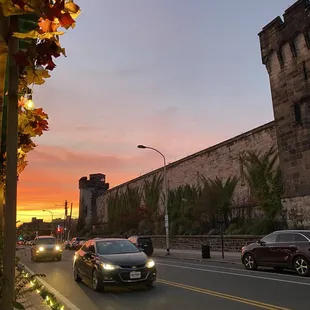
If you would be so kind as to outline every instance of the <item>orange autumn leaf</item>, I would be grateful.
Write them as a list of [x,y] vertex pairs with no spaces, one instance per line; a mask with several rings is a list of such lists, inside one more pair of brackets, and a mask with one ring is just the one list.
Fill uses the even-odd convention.
[[55,23],[54,21],[50,21],[49,19],[43,19],[42,16],[39,20],[38,24],[42,32],[46,33],[47,32],[57,32],[57,30],[60,25],[59,23]]

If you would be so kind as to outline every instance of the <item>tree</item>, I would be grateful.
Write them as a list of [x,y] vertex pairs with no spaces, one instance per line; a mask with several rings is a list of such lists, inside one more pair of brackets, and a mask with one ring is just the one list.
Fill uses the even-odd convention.
[[141,207],[141,212],[143,220],[152,232],[155,232],[158,227],[159,221],[161,217],[162,213],[159,207],[160,199],[162,196],[163,175],[155,175],[150,179],[145,180],[142,189],[142,194],[143,204]]
[[178,234],[187,233],[200,233],[200,213],[198,207],[198,203],[201,193],[201,189],[197,186],[186,184],[187,185],[182,185],[173,190],[169,190],[168,205],[169,216],[171,223],[171,231]]
[[206,178],[203,175],[202,178],[203,186],[200,199],[200,207],[205,210],[202,211],[209,220],[209,221],[213,222],[213,227],[217,226],[216,225],[216,221],[219,215],[223,216],[225,227],[228,227],[229,223],[229,219],[232,199],[238,180],[237,176],[231,176],[224,181],[218,177],[214,179]]
[[251,195],[257,205],[264,213],[266,219],[273,220],[282,211],[281,197],[283,193],[283,186],[280,167],[278,163],[278,155],[277,150],[272,146],[266,153],[250,151],[246,152],[243,156],[243,162],[246,168],[245,176],[250,188]]

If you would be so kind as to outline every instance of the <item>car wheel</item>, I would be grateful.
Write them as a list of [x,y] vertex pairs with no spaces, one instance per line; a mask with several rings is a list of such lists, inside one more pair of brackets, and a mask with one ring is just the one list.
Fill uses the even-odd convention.
[[99,279],[98,278],[98,271],[96,270],[94,270],[92,276],[92,286],[94,290],[98,292],[103,291],[103,286]]
[[60,256],[56,258],[58,260],[56,261],[61,261],[62,257]]
[[73,272],[74,280],[77,282],[81,282],[82,280],[83,279],[79,276],[77,267],[75,266],[77,265],[74,265]]
[[310,274],[310,265],[308,261],[305,257],[301,256],[299,256],[294,259],[293,266],[298,275],[303,276],[309,276]]
[[243,263],[246,268],[246,269],[251,270],[257,270],[257,266],[258,267],[253,255],[251,253],[247,253],[247,255],[246,253],[243,259]]

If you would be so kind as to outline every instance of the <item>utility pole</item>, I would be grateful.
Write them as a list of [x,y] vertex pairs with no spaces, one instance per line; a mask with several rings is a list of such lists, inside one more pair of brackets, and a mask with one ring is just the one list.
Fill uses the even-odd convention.
[[70,240],[71,228],[72,215],[73,203],[71,203],[70,212],[69,222],[68,227],[68,234],[67,238],[68,242]]
[[8,59],[9,63],[8,78],[8,98],[7,121],[7,135],[6,166],[6,180],[5,203],[6,206],[4,216],[4,245],[3,268],[3,277],[6,283],[3,287],[2,298],[2,307],[6,310],[14,310],[13,304],[15,289],[15,268],[16,246],[16,214],[17,192],[17,167],[18,133],[18,91],[19,69],[13,58],[13,54],[17,53],[19,49],[19,43],[18,39],[13,37],[13,32],[18,32],[18,16],[10,16],[10,21],[8,45]]
[[69,201],[65,200],[64,207],[65,211],[64,216],[64,220],[63,235],[63,241],[67,240],[66,239],[66,235],[67,225],[66,227],[67,222],[68,206],[68,202]]
[[0,14],[0,81],[4,81],[0,86],[0,106],[2,110],[0,114],[0,137],[1,141],[0,146],[0,205],[0,231],[2,235],[3,233],[4,209],[4,194],[5,180],[4,176],[5,174],[4,159],[6,151],[6,131],[7,101],[7,96],[5,96],[5,93],[8,88],[8,47],[7,42],[9,30],[9,18],[5,17]]

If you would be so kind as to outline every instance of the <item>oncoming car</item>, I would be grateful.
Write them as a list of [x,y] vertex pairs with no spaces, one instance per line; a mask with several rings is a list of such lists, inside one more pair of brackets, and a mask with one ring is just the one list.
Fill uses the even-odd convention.
[[157,273],[156,269],[155,262],[147,257],[146,254],[141,251],[127,239],[113,239],[98,238],[87,241],[75,254],[73,264],[73,269],[74,279],[77,283],[83,280],[91,280],[94,291],[102,291],[106,285],[128,285],[134,283],[141,283],[151,287],[156,278]]
[[52,236],[40,236],[35,238],[34,243],[34,244],[31,249],[31,260],[36,261],[40,260],[41,259],[56,259],[60,261],[62,257],[62,249],[61,245],[58,245],[57,242],[56,238]]

